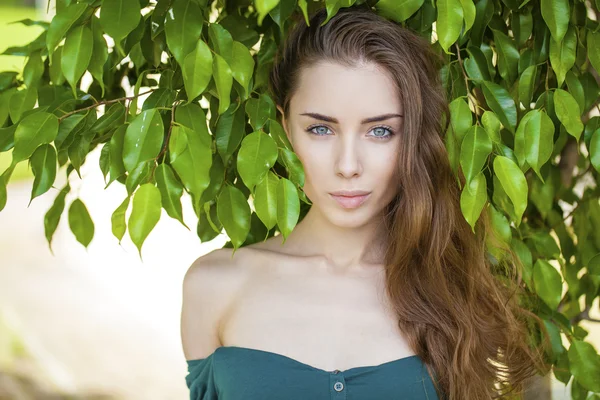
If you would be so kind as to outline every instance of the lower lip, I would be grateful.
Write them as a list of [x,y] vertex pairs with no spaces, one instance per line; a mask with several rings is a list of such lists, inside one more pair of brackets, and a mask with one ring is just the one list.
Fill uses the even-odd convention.
[[342,207],[350,209],[359,207],[363,203],[364,203],[370,195],[370,192],[369,194],[358,196],[351,196],[353,197],[345,196],[341,196],[331,195]]

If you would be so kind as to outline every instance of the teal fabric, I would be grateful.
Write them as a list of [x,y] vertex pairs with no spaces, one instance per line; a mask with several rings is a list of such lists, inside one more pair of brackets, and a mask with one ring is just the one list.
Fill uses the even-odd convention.
[[206,358],[187,360],[188,373],[185,379],[190,392],[190,400],[353,400],[389,399],[410,400],[438,400],[433,383],[422,360],[415,355],[373,366],[354,367],[343,371],[328,371],[317,368],[280,354],[261,350],[234,346],[223,346],[218,348]]

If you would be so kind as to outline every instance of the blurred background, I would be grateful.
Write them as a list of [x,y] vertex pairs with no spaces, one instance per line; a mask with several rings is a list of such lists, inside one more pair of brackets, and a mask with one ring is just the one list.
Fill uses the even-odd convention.
[[[18,164],[8,186],[8,202],[0,217],[0,399],[84,399],[88,400],[185,399],[190,397],[185,382],[187,371],[180,336],[181,286],[185,271],[197,257],[224,244],[227,238],[219,236],[209,246],[201,243],[194,231],[189,231],[165,213],[142,247],[143,263],[127,234],[120,245],[111,232],[110,216],[127,194],[124,186],[115,182],[107,190],[99,166],[99,151],[93,151],[82,168],[82,180],[71,174],[71,185],[88,208],[95,225],[94,238],[86,251],[69,230],[66,213],[62,217],[52,243],[53,255],[44,236],[44,215],[53,203],[57,189],[34,199],[28,208],[33,176],[26,162]],[[8,47],[27,44],[42,32],[42,27],[10,22],[26,19],[50,21],[54,8],[52,4],[47,15],[47,1],[0,0],[0,54]],[[17,56],[0,56],[0,71],[21,71],[26,58]],[[188,226],[195,227],[197,220],[187,198],[183,198],[184,218]],[[10,153],[0,153],[0,171],[4,171],[11,163]],[[59,170],[54,187],[60,188],[65,184],[64,170]]]
[[[197,257],[224,244],[228,239],[222,234],[209,244],[201,244],[194,231],[189,231],[163,211],[161,219],[144,244],[142,262],[127,234],[120,245],[111,232],[110,216],[127,194],[124,186],[116,183],[106,189],[98,163],[100,154],[98,149],[89,155],[82,169],[82,180],[72,173],[70,197],[77,195],[84,201],[95,224],[94,238],[87,250],[75,240],[63,215],[53,239],[51,253],[44,234],[43,216],[53,203],[57,190],[38,197],[28,206],[33,178],[27,163],[19,163],[8,186],[8,202],[0,217],[0,400],[43,399],[115,399],[185,399],[189,397],[184,377],[187,373],[180,337],[181,285],[186,269]],[[42,28],[12,22],[26,19],[50,21],[54,7],[45,0],[0,0],[0,53],[9,47],[27,44],[41,33]],[[0,71],[21,71],[25,61],[24,56],[0,56]],[[570,399],[570,387],[553,380],[553,400]],[[600,349],[600,328],[584,321],[582,325],[591,332],[587,340]],[[183,199],[185,223],[192,228],[197,224],[188,199]],[[0,153],[0,173],[10,165],[11,153]],[[60,189],[64,184],[64,171],[60,171],[54,186]]]

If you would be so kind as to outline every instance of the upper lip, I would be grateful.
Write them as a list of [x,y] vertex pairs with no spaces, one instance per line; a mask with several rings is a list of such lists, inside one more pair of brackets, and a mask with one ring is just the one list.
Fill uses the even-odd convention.
[[341,196],[350,197],[366,195],[370,193],[369,191],[357,190],[342,190],[338,191],[329,193],[336,196]]

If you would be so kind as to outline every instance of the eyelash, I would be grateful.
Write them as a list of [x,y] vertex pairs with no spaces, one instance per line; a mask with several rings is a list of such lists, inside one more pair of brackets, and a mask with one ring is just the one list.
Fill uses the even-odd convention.
[[[371,136],[377,138],[375,139],[383,140],[388,139],[395,135],[395,133],[393,129],[389,126],[385,125],[380,125],[379,126],[375,126],[372,130],[379,128],[383,128],[388,130],[389,131],[389,135],[385,136]],[[328,126],[319,124],[320,125],[313,125],[307,128],[306,132],[310,133],[316,136],[326,136],[328,135],[317,134],[312,131],[312,129],[319,127],[325,127],[331,130]]]

